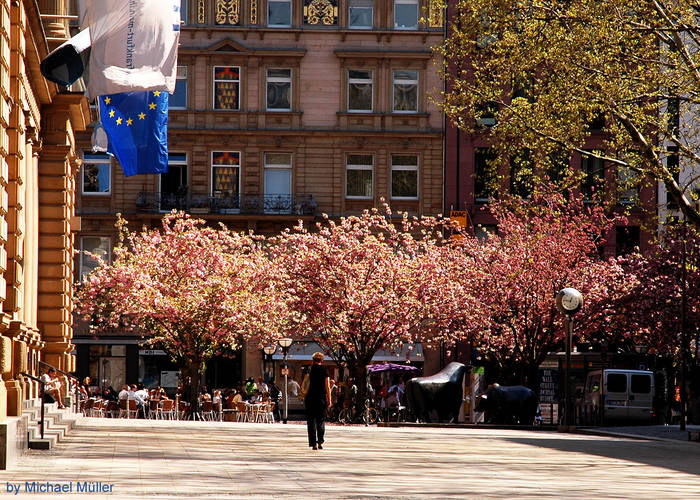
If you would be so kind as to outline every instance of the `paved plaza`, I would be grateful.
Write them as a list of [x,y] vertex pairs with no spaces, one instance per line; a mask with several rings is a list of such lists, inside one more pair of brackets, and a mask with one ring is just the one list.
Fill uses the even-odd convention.
[[[327,427],[326,449],[313,452],[306,444],[306,428],[301,425],[133,420],[83,418],[80,425],[52,451],[30,451],[13,470],[0,472],[2,497],[13,495],[12,488],[20,488],[15,498],[302,498],[539,498],[700,499],[700,443],[676,441],[653,441],[549,432],[484,429]],[[38,487],[48,483],[66,492],[38,495]],[[78,488],[85,489],[111,490],[111,494],[77,493]]]

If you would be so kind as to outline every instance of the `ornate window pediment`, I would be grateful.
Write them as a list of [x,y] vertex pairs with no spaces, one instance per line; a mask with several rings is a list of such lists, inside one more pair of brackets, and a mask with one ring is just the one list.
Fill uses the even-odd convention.
[[337,25],[338,21],[338,0],[304,0],[304,22],[309,25],[330,26]]
[[213,52],[229,52],[248,53],[249,49],[242,44],[229,38],[221,40],[212,45],[207,48],[208,51]]

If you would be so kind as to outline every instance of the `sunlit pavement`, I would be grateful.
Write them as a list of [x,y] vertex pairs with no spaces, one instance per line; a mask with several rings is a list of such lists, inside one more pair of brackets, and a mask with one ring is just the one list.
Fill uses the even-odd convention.
[[[0,472],[0,496],[12,496],[11,487],[20,487],[16,498],[128,498],[145,497],[168,498],[517,498],[632,498],[637,499],[700,498],[700,443],[624,439],[608,437],[513,430],[427,428],[423,429],[328,426],[325,450],[313,451],[306,444],[306,427],[299,425],[129,420],[87,418],[51,452],[31,450],[13,470]],[[47,482],[72,489],[72,493],[39,494],[25,491],[36,480],[35,488]],[[91,485],[85,481],[112,485],[112,494],[77,493],[77,488]]]

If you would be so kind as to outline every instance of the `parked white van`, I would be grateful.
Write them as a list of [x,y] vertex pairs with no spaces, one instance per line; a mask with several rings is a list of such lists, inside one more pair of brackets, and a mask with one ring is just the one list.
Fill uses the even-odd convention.
[[616,369],[607,369],[602,372],[603,379],[601,384],[601,370],[592,371],[587,376],[584,397],[584,413],[593,419],[591,423],[601,423],[600,411],[603,410],[602,423],[608,423],[624,421],[632,421],[638,423],[651,423],[653,416],[653,401],[655,392],[654,375],[652,371]]

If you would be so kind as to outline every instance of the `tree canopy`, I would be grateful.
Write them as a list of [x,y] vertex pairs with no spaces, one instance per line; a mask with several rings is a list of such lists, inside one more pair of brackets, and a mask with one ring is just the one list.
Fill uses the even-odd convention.
[[[662,0],[453,0],[447,38],[438,51],[444,60],[446,88],[440,100],[447,115],[463,130],[486,135],[501,158],[511,158],[521,151],[531,151],[535,173],[546,172],[562,153],[576,153],[605,160],[605,165],[626,171],[624,185],[642,179],[656,179],[665,185],[670,197],[693,225],[700,226],[700,214],[695,203],[700,193],[700,148],[697,107],[700,96],[700,32],[697,1],[683,0],[668,2]],[[602,125],[603,148],[592,150],[591,135]],[[678,165],[695,175],[678,176]],[[487,126],[484,117],[495,118],[495,125]],[[446,0],[433,0],[444,5]]]
[[473,314],[472,300],[454,291],[460,284],[451,280],[443,264],[444,241],[439,230],[446,225],[432,218],[392,220],[387,206],[385,214],[376,209],[335,221],[326,221],[311,232],[301,225],[270,241],[270,249],[280,270],[281,288],[286,290],[289,308],[300,318],[293,331],[297,337],[314,339],[329,355],[346,362],[354,376],[363,379],[365,367],[378,350],[395,348],[407,344],[455,338],[463,333],[464,317]]
[[283,301],[279,301],[273,273],[263,251],[261,242],[250,236],[204,226],[204,221],[173,213],[164,217],[160,228],[131,232],[122,218],[118,219],[120,242],[114,250],[111,264],[103,261],[79,287],[76,298],[78,312],[92,319],[96,328],[117,327],[143,335],[147,340],[168,352],[183,371],[191,376],[195,392],[198,385],[198,375],[203,372],[205,363],[214,355],[237,349],[243,341],[260,337],[260,341],[278,337],[286,328],[286,312]]
[[559,194],[546,196],[535,195],[527,200],[516,197],[494,203],[491,208],[498,221],[498,233],[490,235],[483,241],[477,242],[476,237],[468,236],[454,244],[458,263],[473,270],[461,276],[455,274],[455,279],[461,281],[468,296],[473,297],[480,308],[480,320],[471,324],[466,334],[483,353],[508,371],[514,370],[521,382],[535,384],[538,367],[548,354],[563,344],[566,331],[561,313],[555,308],[554,299],[557,292],[566,287],[575,287],[585,296],[584,307],[577,315],[577,335],[585,340],[596,327],[587,320],[605,306],[612,291],[611,286],[623,272],[614,259],[602,260],[598,249],[604,242],[601,237],[613,222],[604,215],[601,206],[585,206],[580,199],[567,201]]

